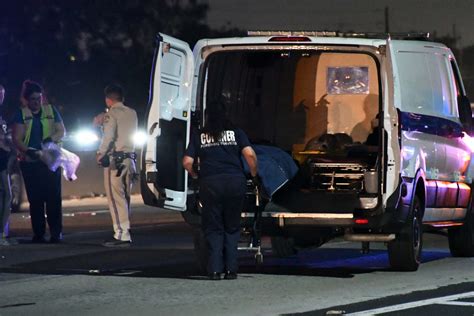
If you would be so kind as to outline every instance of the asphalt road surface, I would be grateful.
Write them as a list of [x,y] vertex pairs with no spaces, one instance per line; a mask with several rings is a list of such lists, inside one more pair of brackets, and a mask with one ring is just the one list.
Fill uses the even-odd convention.
[[452,258],[447,247],[447,237],[440,235],[424,234],[423,264],[417,272],[398,272],[390,270],[384,245],[373,244],[370,254],[360,254],[360,244],[336,240],[316,249],[306,249],[291,257],[282,259],[274,257],[269,249],[268,240],[264,239],[264,264],[257,268],[252,253],[241,253],[239,278],[235,280],[209,281],[199,273],[194,256],[191,228],[183,222],[179,214],[143,206],[135,196],[132,221],[134,242],[132,247],[124,249],[109,249],[101,246],[102,240],[111,237],[110,219],[103,199],[64,202],[65,241],[61,244],[31,244],[28,213],[24,212],[12,214],[11,238],[18,241],[17,245],[0,248],[0,315],[249,315],[474,315],[474,283],[473,258]]

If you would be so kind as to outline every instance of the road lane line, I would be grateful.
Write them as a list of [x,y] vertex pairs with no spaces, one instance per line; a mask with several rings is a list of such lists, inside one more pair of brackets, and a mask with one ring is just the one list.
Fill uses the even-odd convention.
[[417,301],[401,304],[389,306],[368,310],[361,311],[353,313],[345,314],[347,316],[351,316],[374,315],[391,312],[403,310],[434,304],[442,304],[448,301],[452,301],[457,300],[463,298],[474,297],[474,291],[469,292],[453,295]]
[[448,305],[465,306],[473,306],[474,308],[474,302],[467,302],[453,301],[450,301],[446,302],[438,303],[436,304]]

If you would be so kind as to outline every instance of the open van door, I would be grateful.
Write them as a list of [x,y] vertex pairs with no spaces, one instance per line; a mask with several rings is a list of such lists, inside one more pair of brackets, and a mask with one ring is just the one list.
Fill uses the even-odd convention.
[[190,122],[190,109],[194,63],[193,54],[188,44],[182,41],[166,35],[159,34],[157,40],[158,47],[155,52],[154,61],[151,77],[149,105],[146,117],[146,125],[148,137],[147,143],[142,152],[141,163],[141,193],[145,204],[173,210],[184,211],[186,207],[187,174],[182,166],[182,159],[186,145],[186,138]]
[[382,81],[384,93],[383,108],[383,112],[384,116],[381,121],[383,127],[387,134],[387,138],[382,140],[387,142],[386,147],[386,153],[387,157],[382,162],[387,165],[383,167],[384,172],[383,177],[385,186],[384,191],[392,192],[398,187],[399,181],[398,173],[394,170],[400,170],[400,155],[401,155],[399,143],[399,129],[393,128],[390,126],[393,124],[391,120],[385,120],[387,116],[398,121],[399,112],[395,109],[400,106],[400,88],[398,71],[395,56],[396,50],[391,39],[387,39],[385,47],[385,57],[383,60],[385,72],[382,72]]

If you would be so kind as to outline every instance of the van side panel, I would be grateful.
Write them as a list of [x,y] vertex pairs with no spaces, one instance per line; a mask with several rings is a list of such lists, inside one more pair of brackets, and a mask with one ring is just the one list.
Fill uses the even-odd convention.
[[449,51],[445,49],[418,45],[411,47],[406,46],[396,52],[397,69],[400,79],[400,108],[402,115],[402,177],[413,177],[418,168],[424,168],[428,180],[463,182],[470,156],[470,149],[462,142],[462,126],[460,122],[454,91],[455,87],[452,82],[453,78],[449,69]]

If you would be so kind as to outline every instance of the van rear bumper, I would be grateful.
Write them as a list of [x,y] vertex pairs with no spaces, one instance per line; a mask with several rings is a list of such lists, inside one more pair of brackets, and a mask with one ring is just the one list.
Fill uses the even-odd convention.
[[[301,213],[279,212],[262,212],[261,217],[262,222],[270,224],[271,223],[277,226],[282,227],[290,225],[319,226],[351,226],[354,222],[354,218],[353,214],[349,213]],[[241,218],[254,218],[254,213],[242,213]]]
[[[378,215],[367,216],[357,211],[353,213],[303,213],[281,212],[262,212],[260,221],[264,231],[272,231],[285,228],[302,226],[309,227],[351,228],[363,230],[371,230],[375,232],[392,233],[399,232],[406,220],[409,209],[409,205],[400,205],[398,208],[392,211],[387,210],[375,212]],[[244,223],[252,223],[254,216],[254,212],[245,212],[241,214]],[[355,221],[360,219],[366,219],[367,222]]]

